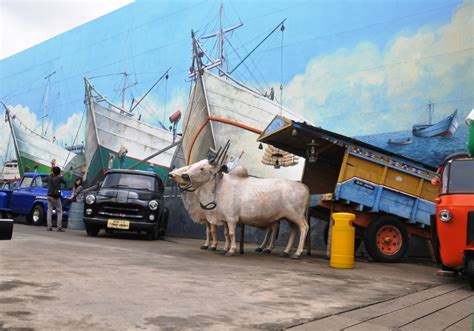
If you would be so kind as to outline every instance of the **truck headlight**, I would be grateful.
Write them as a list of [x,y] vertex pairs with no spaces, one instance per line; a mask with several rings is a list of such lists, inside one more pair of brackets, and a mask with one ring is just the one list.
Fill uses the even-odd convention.
[[154,211],[157,210],[157,209],[159,205],[157,201],[156,200],[152,200],[149,202],[149,206],[150,210]]
[[85,200],[86,204],[89,204],[90,205],[94,203],[96,199],[94,195],[92,194],[90,194],[86,196]]
[[446,222],[450,221],[452,217],[452,215],[450,211],[448,210],[441,210],[439,213],[439,217],[441,221]]

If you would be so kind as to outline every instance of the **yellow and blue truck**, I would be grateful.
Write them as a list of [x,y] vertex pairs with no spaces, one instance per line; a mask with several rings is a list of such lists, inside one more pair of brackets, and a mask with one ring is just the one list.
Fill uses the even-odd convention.
[[311,198],[311,214],[321,219],[329,221],[333,212],[350,212],[356,215],[355,225],[357,238],[364,241],[367,252],[374,260],[382,262],[398,262],[407,254],[409,246],[409,237],[415,235],[431,240],[430,216],[435,213],[435,200],[439,189],[430,182],[436,175],[436,169],[430,166],[363,142],[305,123],[294,122],[278,115],[268,126],[259,138],[260,142],[268,144],[306,159],[305,170],[301,181],[310,188]]

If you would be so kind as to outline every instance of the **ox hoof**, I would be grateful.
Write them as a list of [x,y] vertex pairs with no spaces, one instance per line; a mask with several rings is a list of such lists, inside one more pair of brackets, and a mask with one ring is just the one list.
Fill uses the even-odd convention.
[[280,257],[284,258],[288,258],[290,256],[289,253],[283,252],[280,254]]
[[203,244],[200,248],[200,249],[205,250],[209,249],[208,248],[208,246],[204,245]]
[[296,260],[300,259],[300,255],[294,254],[291,256],[291,259],[296,259]]
[[254,251],[259,253],[263,251],[264,250],[260,247],[258,247],[255,249],[256,250]]
[[264,249],[263,252],[265,254],[271,254],[272,250],[270,249]]
[[229,256],[235,256],[235,253],[228,251],[230,252],[228,252],[224,255]]
[[216,251],[216,247],[209,247],[208,250],[211,251]]

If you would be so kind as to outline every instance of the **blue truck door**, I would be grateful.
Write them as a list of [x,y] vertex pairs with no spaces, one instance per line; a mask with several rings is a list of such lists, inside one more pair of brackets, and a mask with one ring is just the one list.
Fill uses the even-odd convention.
[[26,200],[28,195],[30,195],[31,188],[31,184],[34,178],[33,177],[25,176],[22,180],[18,188],[14,191],[12,195],[11,208],[12,213],[21,214],[25,213],[28,205]]

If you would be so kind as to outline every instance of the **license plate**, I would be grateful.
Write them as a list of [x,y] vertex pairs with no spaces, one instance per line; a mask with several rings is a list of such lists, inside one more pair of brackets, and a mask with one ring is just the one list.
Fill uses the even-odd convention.
[[110,228],[121,229],[128,230],[130,227],[130,221],[118,220],[109,219],[107,223],[107,227]]

